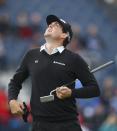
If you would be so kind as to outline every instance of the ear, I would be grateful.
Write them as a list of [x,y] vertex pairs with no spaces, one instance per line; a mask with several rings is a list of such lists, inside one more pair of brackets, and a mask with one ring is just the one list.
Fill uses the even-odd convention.
[[66,33],[62,33],[61,36],[61,38],[66,39],[64,38],[68,37],[68,34]]

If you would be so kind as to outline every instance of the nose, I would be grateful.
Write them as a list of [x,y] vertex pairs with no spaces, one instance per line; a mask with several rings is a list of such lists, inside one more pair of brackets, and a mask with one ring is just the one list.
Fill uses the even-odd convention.
[[52,28],[52,25],[50,23],[49,28]]

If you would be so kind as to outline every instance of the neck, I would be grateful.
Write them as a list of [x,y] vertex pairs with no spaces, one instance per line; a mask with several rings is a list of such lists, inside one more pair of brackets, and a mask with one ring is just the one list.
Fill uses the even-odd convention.
[[56,41],[48,40],[46,38],[46,44],[45,45],[48,52],[48,53],[52,54],[50,53],[52,52],[54,48],[56,48],[60,46],[64,46],[61,44],[63,42],[59,41],[60,42]]
[[57,44],[53,45],[55,44],[46,43],[45,45],[48,52],[50,55],[52,53],[53,49],[58,47],[62,45],[55,45]]

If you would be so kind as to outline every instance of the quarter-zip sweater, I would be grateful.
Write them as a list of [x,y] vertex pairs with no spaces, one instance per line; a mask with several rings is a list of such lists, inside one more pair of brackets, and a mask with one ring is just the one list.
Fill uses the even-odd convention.
[[[30,76],[32,84],[31,102],[31,110],[33,117],[34,120],[38,119],[40,121],[55,121],[53,122],[61,121],[76,120],[78,115],[76,107],[75,98],[87,98],[96,97],[100,95],[100,91],[98,85],[94,76],[90,71],[87,64],[85,62],[79,55],[72,52],[66,49],[61,53],[57,52],[57,53],[51,55],[47,54],[44,50],[40,52],[40,48],[39,48],[28,51],[24,57],[19,67],[13,77],[10,81],[9,85],[8,94],[9,100],[16,99],[17,99],[19,92],[22,87],[22,84],[27,77]],[[50,102],[45,103],[41,103],[40,101],[40,97],[49,95],[50,92],[56,88],[71,82],[76,79],[78,79],[82,82],[83,87],[79,89],[75,89],[75,82],[67,86],[72,89],[72,96],[63,100],[58,99],[55,93],[55,100]]]

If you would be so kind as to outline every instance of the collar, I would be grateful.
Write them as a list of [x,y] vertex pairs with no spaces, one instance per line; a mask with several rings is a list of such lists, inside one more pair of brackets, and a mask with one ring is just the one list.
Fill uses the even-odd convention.
[[[62,53],[64,50],[65,49],[64,46],[60,46],[58,47],[53,49],[53,50],[51,54],[58,53],[56,52]],[[40,47],[40,52],[44,50],[47,52],[47,50],[45,44]]]

